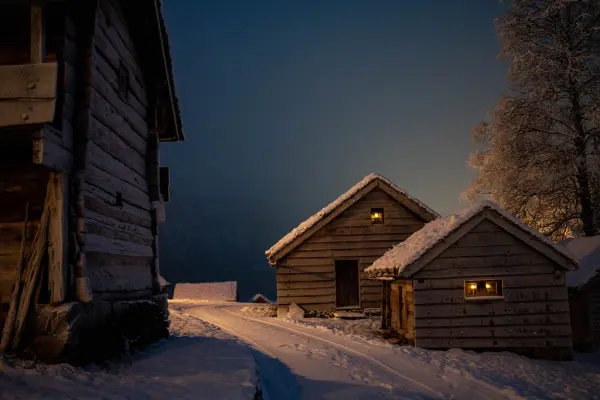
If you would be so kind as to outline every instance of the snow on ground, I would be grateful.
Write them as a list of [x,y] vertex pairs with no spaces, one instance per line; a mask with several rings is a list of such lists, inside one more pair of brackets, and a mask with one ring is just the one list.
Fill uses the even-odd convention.
[[253,352],[247,345],[240,343],[237,339],[198,319],[184,316],[175,310],[171,310],[171,337],[135,355],[129,360],[79,368],[65,364],[53,365],[38,365],[21,361],[11,365],[0,360],[0,399],[169,399],[253,399],[258,379]]
[[398,357],[417,360],[446,371],[454,371],[463,376],[482,381],[498,386],[513,388],[515,395],[527,398],[556,399],[585,399],[600,398],[600,354],[588,354],[576,353],[574,362],[559,362],[529,359],[509,352],[493,353],[478,353],[456,349],[445,351],[424,350],[410,346],[400,346],[390,344],[380,337],[375,336],[375,332],[379,325],[379,318],[368,318],[361,320],[350,320],[311,318],[296,320],[278,318],[277,320],[288,324],[312,328],[319,331],[328,331],[334,335],[348,337],[374,346],[387,348]]
[[[183,311],[211,323],[238,337],[280,364],[279,368],[270,367],[257,358],[261,385],[271,398],[283,400],[290,399],[350,399],[393,398],[409,399],[474,398],[496,399],[517,398],[512,388],[503,385],[499,386],[461,375],[459,371],[430,364],[406,355],[399,355],[390,348],[362,342],[346,336],[283,321],[277,318],[253,317],[241,312],[245,304],[179,304]],[[288,369],[282,378],[282,367]]]
[[276,304],[260,303],[251,303],[243,306],[240,310],[241,313],[252,316],[263,317],[277,317],[277,308]]

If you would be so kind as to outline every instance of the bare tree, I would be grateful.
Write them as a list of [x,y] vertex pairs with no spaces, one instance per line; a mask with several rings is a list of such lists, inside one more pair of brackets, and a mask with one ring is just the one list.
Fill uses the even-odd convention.
[[502,55],[511,61],[509,73],[509,94],[500,99],[488,123],[481,123],[473,130],[473,137],[484,148],[470,156],[469,163],[477,171],[477,177],[464,194],[469,200],[486,194],[531,225],[548,235],[557,238],[565,237],[573,229],[581,229],[585,235],[597,234],[596,209],[600,202],[600,5],[599,0],[512,0],[506,13],[495,21]]

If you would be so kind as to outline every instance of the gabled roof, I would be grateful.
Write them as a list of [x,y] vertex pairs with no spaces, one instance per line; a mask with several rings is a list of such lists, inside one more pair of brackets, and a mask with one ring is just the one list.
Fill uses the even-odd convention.
[[388,180],[380,175],[372,173],[364,178],[334,201],[318,212],[303,222],[281,239],[266,252],[266,256],[272,266],[279,259],[286,255],[323,226],[359,200],[375,188],[380,188],[426,222],[439,218],[439,214],[417,199],[411,196]]
[[572,270],[577,269],[577,262],[575,257],[566,249],[525,224],[492,201],[484,200],[449,216],[430,222],[403,242],[392,248],[364,271],[370,278],[381,279],[386,279],[399,277],[408,278],[415,274],[430,261],[455,242],[472,228],[485,219],[489,219],[510,233],[518,237],[543,254],[555,261],[566,269]]
[[567,281],[567,286],[576,288],[584,286],[600,273],[600,236],[587,237],[571,238],[562,241],[559,243],[572,253],[577,259],[579,263],[579,270],[568,272],[566,277]]

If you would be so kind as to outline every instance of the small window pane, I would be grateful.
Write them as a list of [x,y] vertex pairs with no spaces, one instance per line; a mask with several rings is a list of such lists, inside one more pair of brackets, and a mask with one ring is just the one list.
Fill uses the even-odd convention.
[[384,222],[384,212],[383,208],[372,208],[370,216],[372,225],[373,224],[383,224]]
[[474,280],[472,281],[465,281],[465,285],[464,289],[465,295],[465,299],[469,299],[478,298],[482,299],[489,298],[503,298],[503,280]]

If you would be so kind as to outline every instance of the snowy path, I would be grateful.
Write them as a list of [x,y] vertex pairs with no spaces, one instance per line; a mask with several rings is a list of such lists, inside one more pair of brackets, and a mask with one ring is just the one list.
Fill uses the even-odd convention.
[[[502,399],[512,397],[510,392],[504,392],[495,386],[450,372],[445,372],[431,365],[409,357],[400,357],[383,347],[372,346],[325,332],[272,319],[248,317],[234,312],[236,307],[221,305],[197,305],[174,305],[177,309],[206,321],[241,339],[267,356],[257,358],[263,387],[272,399],[316,399],[320,398],[335,399],[392,398],[429,399],[452,398],[460,399],[473,398]],[[286,365],[293,375],[288,371],[275,371],[269,357]]]

